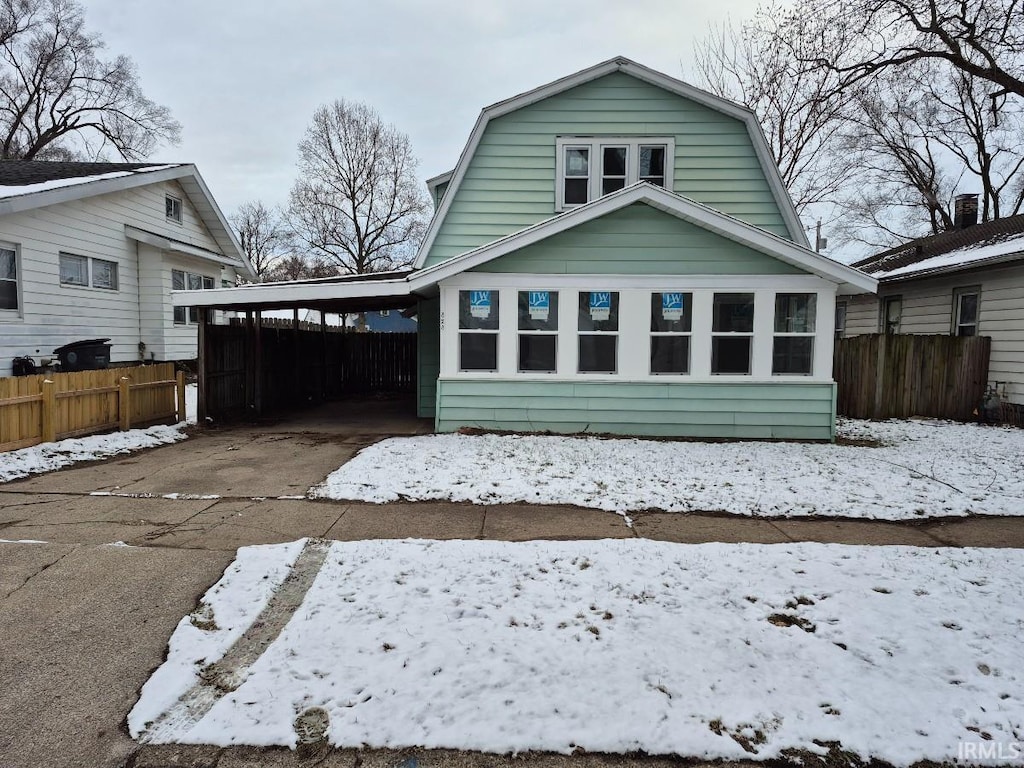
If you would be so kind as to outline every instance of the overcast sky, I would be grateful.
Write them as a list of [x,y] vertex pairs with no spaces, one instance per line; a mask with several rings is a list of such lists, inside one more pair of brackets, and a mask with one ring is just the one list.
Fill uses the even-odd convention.
[[620,54],[668,74],[690,80],[692,44],[712,25],[753,14],[757,0],[440,0],[436,2],[324,0],[180,0],[169,5],[148,0],[84,0],[88,28],[103,35],[109,54],[128,54],[136,61],[145,94],[170,108],[184,128],[181,146],[162,149],[152,160],[195,162],[226,214],[243,202],[259,198],[270,204],[284,203],[295,174],[296,147],[316,107],[338,98],[365,102],[410,136],[423,180],[453,167],[481,108]]

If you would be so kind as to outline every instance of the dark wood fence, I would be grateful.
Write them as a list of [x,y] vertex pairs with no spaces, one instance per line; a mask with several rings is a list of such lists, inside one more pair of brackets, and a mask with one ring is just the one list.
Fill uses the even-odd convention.
[[206,416],[225,418],[283,410],[349,396],[379,393],[413,393],[416,385],[416,333],[365,333],[333,331],[315,324],[301,324],[297,330],[289,324],[264,323],[257,337],[254,329],[241,324],[204,326]]
[[872,334],[837,340],[834,361],[834,377],[837,383],[837,413],[842,416],[877,419],[919,416],[971,421],[984,395],[987,380],[991,339],[987,337],[957,337],[945,335],[892,335]]

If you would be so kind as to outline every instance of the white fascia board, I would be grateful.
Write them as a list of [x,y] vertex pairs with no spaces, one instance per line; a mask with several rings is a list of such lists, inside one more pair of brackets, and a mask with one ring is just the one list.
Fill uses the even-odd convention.
[[289,302],[319,302],[344,299],[378,297],[405,297],[413,293],[407,279],[391,280],[354,281],[341,283],[270,283],[238,287],[201,290],[171,291],[173,306],[187,306],[206,307],[260,305]]
[[449,189],[431,221],[414,263],[414,268],[418,269],[422,267],[466,172],[470,159],[475,152],[490,119],[498,117],[617,71],[623,72],[744,122],[761,166],[793,240],[799,245],[808,246],[809,240],[772,156],[756,115],[746,107],[639,64],[624,57],[617,57],[484,108],[481,112],[449,181]]
[[225,254],[236,259],[250,279],[257,279],[256,273],[244,252],[233,230],[199,172],[195,165],[187,165],[191,172],[188,176],[183,176],[179,181],[193,205],[202,218],[211,234]]
[[416,291],[437,282],[635,203],[642,202],[727,238],[836,283],[843,289],[848,287],[876,293],[878,281],[863,272],[820,255],[802,246],[691,200],[646,182],[641,182],[566,212],[427,269],[416,272],[409,278]]
[[426,180],[426,184],[431,193],[439,185],[450,181],[454,173],[454,169],[443,173]]
[[201,248],[151,232],[134,227],[130,225],[125,225],[125,235],[130,239],[150,245],[164,250],[178,253],[234,267],[241,267],[242,263],[237,260],[212,251]]

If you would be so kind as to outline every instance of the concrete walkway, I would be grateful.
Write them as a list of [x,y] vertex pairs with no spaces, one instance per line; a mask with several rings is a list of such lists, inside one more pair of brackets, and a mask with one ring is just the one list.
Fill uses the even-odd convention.
[[[636,537],[691,543],[710,541],[778,543],[800,541],[937,546],[1024,547],[1024,518],[982,518],[897,524],[865,521],[792,521],[652,513],[635,514],[632,528],[617,514],[576,508],[517,505],[490,507],[437,503],[376,505],[306,500],[298,497],[366,445],[382,436],[365,425],[354,424],[321,432],[290,432],[286,425],[201,432],[185,442],[109,461],[0,485],[0,540],[37,540],[47,544],[0,544],[0,766],[218,766],[311,764],[302,755],[282,750],[138,747],[127,735],[123,721],[150,672],[162,662],[170,633],[229,564],[238,546],[289,541],[306,536],[345,540],[372,538],[560,539]],[[671,762],[639,758],[538,756],[515,759],[515,764],[649,766]],[[409,753],[337,751],[318,765],[398,767]],[[503,765],[513,759],[442,751],[416,751],[420,766]],[[409,435],[424,430],[421,422],[395,420],[390,429]],[[162,497],[166,494],[189,494],[214,498]]]

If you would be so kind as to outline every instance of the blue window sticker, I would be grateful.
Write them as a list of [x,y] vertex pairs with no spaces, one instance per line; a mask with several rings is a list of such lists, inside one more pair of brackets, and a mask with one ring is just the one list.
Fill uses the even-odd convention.
[[589,297],[589,307],[591,319],[595,321],[602,321],[609,320],[611,307],[611,292],[590,292]]
[[529,315],[531,319],[541,321],[547,321],[549,317],[550,307],[550,292],[546,291],[528,291],[529,305]]
[[480,319],[485,319],[490,317],[491,311],[491,291],[487,290],[475,290],[470,292],[470,313],[472,317]]
[[666,292],[661,294],[662,298],[662,315],[664,320],[671,321],[676,321],[682,319],[683,309],[683,293],[679,292]]

